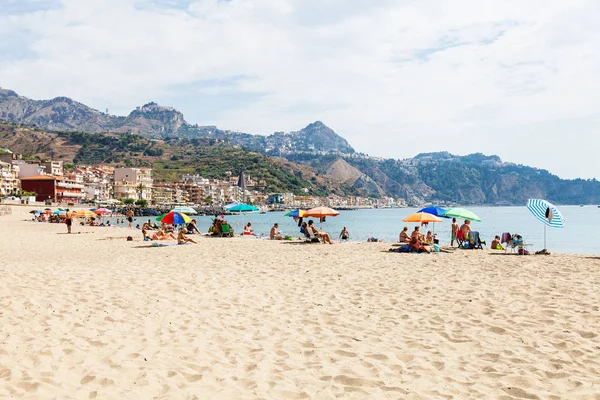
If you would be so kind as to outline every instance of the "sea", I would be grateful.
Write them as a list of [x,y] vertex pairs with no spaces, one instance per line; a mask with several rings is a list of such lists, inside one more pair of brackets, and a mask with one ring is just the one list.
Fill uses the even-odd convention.
[[[535,218],[525,206],[517,207],[466,207],[477,215],[483,222],[471,222],[472,230],[479,231],[482,239],[486,240],[488,247],[495,235],[500,235],[504,232],[520,234],[533,252],[545,248],[554,253],[585,254],[600,254],[600,208],[595,205],[585,206],[558,206],[565,219],[564,228],[546,228],[546,242],[544,246],[544,224]],[[411,232],[416,224],[401,222],[404,218],[419,210],[414,208],[395,208],[391,209],[366,209],[343,211],[336,217],[328,217],[322,225],[315,219],[315,224],[330,234],[333,239],[337,239],[344,225],[350,233],[350,241],[365,242],[372,238],[388,242],[396,242],[403,227],[408,226]],[[244,224],[250,221],[256,234],[266,236],[275,222],[279,223],[279,230],[285,235],[300,237],[299,228],[293,218],[284,216],[285,212],[269,212],[265,214],[251,213],[224,216],[238,234],[242,232]],[[438,234],[441,245],[449,245],[451,233],[451,220],[446,219],[441,223],[436,223],[420,229],[425,234],[429,229]],[[195,216],[200,232],[207,232],[214,216]],[[146,221],[156,217],[136,217],[134,225],[141,225]],[[116,218],[104,218],[110,220],[114,225]],[[124,222],[116,225],[128,225]]]

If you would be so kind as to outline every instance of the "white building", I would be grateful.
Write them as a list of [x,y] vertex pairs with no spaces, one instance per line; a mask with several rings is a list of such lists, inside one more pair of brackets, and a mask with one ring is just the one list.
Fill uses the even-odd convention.
[[0,162],[0,196],[6,196],[15,195],[20,189],[20,181],[18,178],[19,170],[19,166],[14,166],[10,163]]
[[113,194],[114,198],[119,198],[123,199],[130,198],[137,200],[144,199],[149,201],[152,200],[152,189],[153,185],[152,174],[152,170],[148,168],[115,168],[114,173],[114,184]]

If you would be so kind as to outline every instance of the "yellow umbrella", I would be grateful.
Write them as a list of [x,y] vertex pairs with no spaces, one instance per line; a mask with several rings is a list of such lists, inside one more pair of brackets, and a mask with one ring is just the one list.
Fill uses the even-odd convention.
[[403,222],[420,223],[431,223],[442,222],[444,221],[440,218],[436,217],[435,215],[423,212],[419,212],[410,215],[404,219],[403,218]]
[[88,210],[82,210],[77,212],[72,216],[77,217],[82,217],[86,218],[90,217],[94,217],[98,216],[93,212]]

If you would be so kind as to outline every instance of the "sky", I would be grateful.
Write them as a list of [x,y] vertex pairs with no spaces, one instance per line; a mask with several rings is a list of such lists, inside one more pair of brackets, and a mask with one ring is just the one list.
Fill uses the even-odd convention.
[[600,106],[600,23],[600,1],[586,0],[229,0],[0,0],[0,86],[36,100],[67,96],[95,108],[122,116],[150,101],[178,108],[188,122],[259,134],[297,130],[319,119],[349,141],[357,151],[380,157],[407,158],[422,152],[445,151],[461,155],[479,152],[498,155],[504,160],[546,169],[564,178],[600,178]]

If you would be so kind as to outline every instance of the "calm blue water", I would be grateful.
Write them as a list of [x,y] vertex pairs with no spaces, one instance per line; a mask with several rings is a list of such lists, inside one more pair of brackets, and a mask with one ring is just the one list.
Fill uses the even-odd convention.
[[[338,217],[328,219],[322,226],[333,238],[337,238],[343,226],[347,227],[350,232],[352,241],[366,241],[370,236],[390,242],[396,241],[403,226],[408,225],[411,232],[415,225],[402,222],[403,218],[417,211],[411,207],[400,209],[374,209],[350,211],[342,211]],[[600,208],[593,206],[563,206],[559,208],[566,220],[565,227],[561,229],[547,228],[547,247],[550,251],[558,253],[593,254],[600,254]],[[533,243],[533,250],[544,249],[544,225],[540,222],[524,207],[468,207],[482,219],[481,223],[471,222],[472,229],[478,231],[489,245],[495,234],[499,235],[503,232],[518,233],[522,235],[527,243]],[[247,214],[243,216],[227,216],[227,220],[232,224],[236,232],[241,232],[243,227],[242,219],[246,222],[251,221],[255,232],[267,235],[273,223],[278,222],[281,233],[299,237],[299,229],[293,219],[283,216],[284,212],[270,212],[266,214]],[[442,245],[449,245],[451,220],[444,220],[443,223],[432,224],[422,229],[423,233],[435,227],[435,231],[439,236]],[[212,217],[196,217],[200,231],[206,232],[212,221]],[[133,224],[142,224],[150,217],[137,217]],[[318,220],[314,220],[318,227]]]

